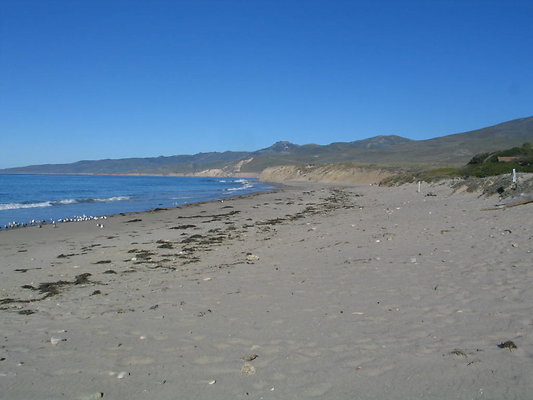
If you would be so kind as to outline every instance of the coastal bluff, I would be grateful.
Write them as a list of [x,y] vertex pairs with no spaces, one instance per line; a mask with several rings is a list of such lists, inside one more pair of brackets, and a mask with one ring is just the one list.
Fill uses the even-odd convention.
[[366,166],[357,166],[343,163],[337,164],[313,165],[289,165],[269,167],[262,171],[260,175],[260,181],[279,183],[292,181],[307,182],[336,183],[334,184],[377,184],[384,179],[394,175],[394,172],[381,168]]

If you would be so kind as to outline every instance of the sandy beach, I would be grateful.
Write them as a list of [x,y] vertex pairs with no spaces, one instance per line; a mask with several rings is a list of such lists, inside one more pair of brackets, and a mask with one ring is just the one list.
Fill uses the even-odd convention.
[[533,399],[533,203],[500,210],[491,209],[499,199],[470,193],[454,193],[447,185],[423,186],[420,194],[414,184],[391,189],[371,185],[338,186],[300,183],[269,192],[177,208],[108,217],[102,229],[93,221],[0,231],[0,398],[5,399],[156,399],[352,399]]

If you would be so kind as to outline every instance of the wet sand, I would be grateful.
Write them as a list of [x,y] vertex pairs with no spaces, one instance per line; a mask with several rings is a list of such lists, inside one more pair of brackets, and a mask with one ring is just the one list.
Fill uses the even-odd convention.
[[206,399],[527,399],[533,395],[533,203],[501,210],[491,209],[499,199],[453,192],[446,186],[426,187],[418,194],[414,185],[397,188],[300,184],[271,192],[172,209],[113,216],[100,229],[95,221],[0,231],[0,383],[2,399],[82,399],[103,398]]

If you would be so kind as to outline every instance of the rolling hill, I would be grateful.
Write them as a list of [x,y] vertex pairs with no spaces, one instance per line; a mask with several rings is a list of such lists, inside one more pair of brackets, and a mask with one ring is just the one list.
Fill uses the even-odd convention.
[[417,166],[454,166],[466,164],[475,154],[521,145],[526,142],[533,142],[533,117],[527,117],[472,131],[448,135],[427,140],[412,140],[394,135],[379,136],[351,142],[338,142],[325,145],[308,144],[299,145],[284,141],[276,143],[270,147],[252,152],[239,152],[231,151],[203,153],[162,157],[92,160],[81,161],[69,164],[56,164],[36,165],[0,170],[0,174],[142,174],[215,175],[258,174],[266,168],[281,165],[310,164],[323,164],[344,162],[402,167]]
[[[372,164],[407,167],[412,166],[456,166],[466,164],[475,154],[497,150],[521,145],[526,142],[533,142],[533,117],[528,117],[507,122],[481,129],[425,140],[416,141],[394,136],[378,137],[350,143],[335,143],[324,146],[308,145],[299,147],[289,154],[282,154],[272,155],[267,159],[259,157],[246,165],[244,169],[255,170],[262,170],[267,167],[278,165],[289,165],[309,163],[316,164],[339,162],[355,162],[365,164]],[[385,144],[376,146],[376,142]]]

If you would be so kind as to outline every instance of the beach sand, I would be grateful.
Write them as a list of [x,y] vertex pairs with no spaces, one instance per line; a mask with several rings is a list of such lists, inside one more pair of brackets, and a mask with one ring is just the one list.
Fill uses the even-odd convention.
[[179,208],[108,217],[101,229],[95,221],[0,231],[0,399],[95,399],[102,393],[106,399],[422,399],[533,399],[533,203],[501,210],[488,210],[499,200],[468,193],[454,193],[445,185],[423,187],[419,194],[414,184],[392,189],[365,185],[344,187],[300,184],[270,192]]

